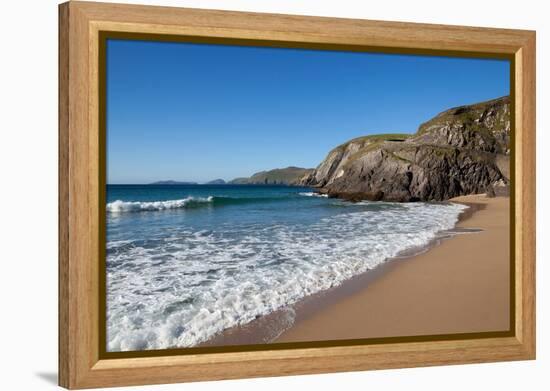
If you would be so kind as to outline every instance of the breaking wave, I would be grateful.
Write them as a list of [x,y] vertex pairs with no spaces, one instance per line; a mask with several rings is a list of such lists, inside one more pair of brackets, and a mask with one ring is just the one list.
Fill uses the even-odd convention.
[[171,209],[177,209],[192,206],[200,206],[201,204],[210,203],[213,201],[214,197],[211,196],[204,198],[187,197],[183,199],[177,200],[157,201],[145,202],[117,200],[107,204],[106,208],[107,212],[114,213],[148,211],[157,211]]
[[206,197],[189,197],[177,200],[155,201],[126,201],[118,200],[111,202],[106,205],[106,209],[108,213],[138,212],[147,211],[158,211],[174,209],[189,208],[193,208],[207,206],[219,206],[245,204],[279,202],[284,202],[288,200],[283,197],[234,197],[212,196]]
[[328,198],[328,196],[327,194],[323,194],[316,192],[300,192],[299,195],[309,197],[315,197]]
[[[109,243],[107,262],[108,300],[107,339],[109,351],[160,349],[195,346],[229,327],[245,324],[258,317],[291,305],[304,297],[341,284],[348,279],[371,269],[406,250],[426,245],[443,231],[453,228],[465,206],[457,204],[414,204],[366,203],[361,210],[322,218],[310,224],[236,224],[225,230],[219,226],[212,229],[197,229],[181,226],[173,226],[162,235],[147,239],[120,240]],[[142,203],[137,202],[111,203],[111,210],[157,210],[189,206],[191,202],[216,204],[216,196],[199,199],[190,197],[182,200]],[[232,202],[222,197],[218,202]]]

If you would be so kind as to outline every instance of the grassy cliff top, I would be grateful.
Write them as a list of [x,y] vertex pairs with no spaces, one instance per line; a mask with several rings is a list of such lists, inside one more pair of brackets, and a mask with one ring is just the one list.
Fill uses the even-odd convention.
[[[480,125],[480,122],[489,112],[494,111],[502,110],[505,105],[511,104],[509,95],[498,98],[470,105],[466,105],[452,108],[444,111],[420,125],[416,134],[421,135],[429,131],[434,126],[455,123],[466,124],[470,129],[477,130],[487,130],[486,126]],[[504,126],[506,118],[503,116],[496,122],[493,130],[501,130]]]
[[331,152],[344,149],[350,144],[355,143],[371,143],[387,141],[395,141],[400,142],[405,140],[412,136],[412,134],[398,133],[388,133],[384,134],[377,134],[365,136],[358,137],[350,140],[334,148]]

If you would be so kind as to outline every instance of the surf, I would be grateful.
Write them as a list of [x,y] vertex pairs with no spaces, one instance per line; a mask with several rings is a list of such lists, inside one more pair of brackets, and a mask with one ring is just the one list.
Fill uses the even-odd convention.
[[[221,208],[218,213],[177,214],[132,213],[125,219],[113,219],[109,227],[107,267],[108,277],[108,351],[141,350],[196,346],[228,328],[245,324],[259,317],[290,306],[305,297],[341,284],[352,277],[365,272],[408,249],[424,246],[445,230],[453,228],[465,206],[456,204],[396,203],[374,202],[351,203],[328,198],[300,195],[308,189],[262,189],[224,188],[225,195],[194,197],[194,202],[203,206],[237,205],[232,208]],[[131,207],[137,209],[169,206],[190,207],[190,199],[151,202]],[[331,207],[342,204],[345,208]]]

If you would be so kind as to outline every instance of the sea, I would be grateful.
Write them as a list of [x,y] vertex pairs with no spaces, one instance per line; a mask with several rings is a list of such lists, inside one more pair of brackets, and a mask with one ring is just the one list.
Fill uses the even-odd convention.
[[[245,324],[261,316],[292,305],[305,297],[339,285],[349,279],[409,250],[425,246],[443,232],[453,228],[466,206],[452,203],[427,203],[351,202],[326,197],[305,186],[229,185],[107,185],[106,225],[107,243],[107,351],[129,351],[192,347],[207,341],[225,329]],[[274,339],[285,330],[274,330]]]

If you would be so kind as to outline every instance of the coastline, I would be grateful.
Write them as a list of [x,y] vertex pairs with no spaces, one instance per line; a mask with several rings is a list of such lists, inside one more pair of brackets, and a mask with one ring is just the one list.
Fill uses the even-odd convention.
[[508,330],[509,324],[509,197],[488,198],[484,195],[471,195],[451,199],[452,202],[465,204],[469,206],[460,216],[454,230],[420,249],[415,249],[390,260],[365,273],[352,278],[338,286],[305,298],[294,304],[257,319],[247,324],[226,330],[198,346],[214,346],[351,339],[498,331]]

